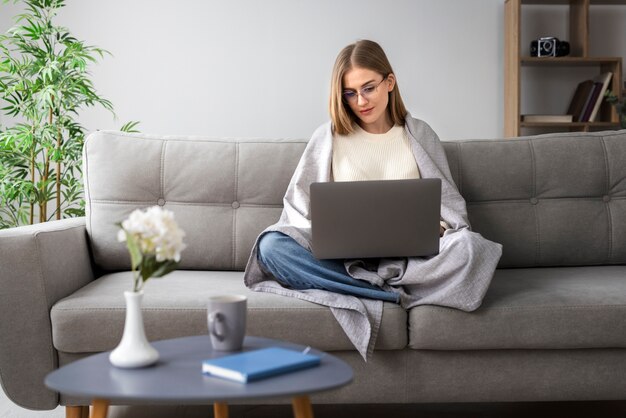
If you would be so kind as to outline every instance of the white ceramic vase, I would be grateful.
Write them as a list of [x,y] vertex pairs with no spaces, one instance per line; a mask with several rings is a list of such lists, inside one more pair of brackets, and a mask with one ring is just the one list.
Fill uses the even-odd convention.
[[124,294],[126,302],[126,315],[123,335],[119,345],[112,351],[109,357],[110,361],[114,366],[122,368],[138,368],[148,366],[157,362],[159,358],[157,350],[152,347],[146,338],[141,309],[141,303],[143,296],[143,291],[135,292],[126,291]]

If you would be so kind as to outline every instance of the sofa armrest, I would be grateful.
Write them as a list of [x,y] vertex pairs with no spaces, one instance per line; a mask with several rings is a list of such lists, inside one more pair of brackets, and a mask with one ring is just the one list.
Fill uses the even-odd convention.
[[44,387],[44,376],[58,367],[57,353],[53,346],[50,313],[52,305],[93,280],[94,276],[92,268],[84,218],[74,218],[9,229],[0,232],[0,382],[7,396],[18,405],[31,409],[54,409],[58,404],[58,394]]

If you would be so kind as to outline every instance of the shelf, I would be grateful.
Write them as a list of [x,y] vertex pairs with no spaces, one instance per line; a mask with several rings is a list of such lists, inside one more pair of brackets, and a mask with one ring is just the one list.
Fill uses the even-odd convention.
[[527,66],[540,66],[544,65],[547,66],[595,66],[607,64],[615,64],[621,61],[622,57],[574,57],[570,56],[562,57],[535,57],[525,56],[520,58],[520,64]]
[[[622,82],[622,57],[593,56],[590,47],[590,15],[595,5],[626,5],[626,0],[505,0],[504,21],[504,136],[509,137],[519,137],[521,128],[556,129],[586,131],[600,129],[613,129],[619,126],[616,109],[605,102],[601,104],[597,119],[602,122],[584,123],[580,122],[558,123],[522,122],[521,117],[521,96],[527,92],[522,90],[522,78],[537,78],[537,73],[530,71],[523,71],[524,66],[544,69],[553,68],[562,74],[568,72],[568,67],[594,67],[598,75],[608,72],[612,72],[612,80],[608,88],[621,98],[626,94],[626,86]],[[562,5],[567,8],[569,32],[570,55],[563,57],[531,57],[522,55],[521,35],[522,29],[522,8],[527,5]],[[572,91],[576,89],[576,83],[572,82]],[[534,113],[531,108],[528,113]]]
[[521,127],[529,128],[533,127],[542,128],[551,128],[549,127],[560,128],[564,127],[567,128],[613,128],[620,125],[618,122],[520,122]]

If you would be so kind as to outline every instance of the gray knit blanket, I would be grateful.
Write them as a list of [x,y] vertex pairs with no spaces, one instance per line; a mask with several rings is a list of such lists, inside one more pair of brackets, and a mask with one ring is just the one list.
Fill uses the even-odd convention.
[[[407,116],[405,128],[411,142],[411,147],[422,178],[442,178],[442,194],[441,217],[450,227],[440,240],[440,254],[431,257],[391,258],[380,259],[376,266],[362,260],[345,260],[345,268],[352,277],[370,282],[384,289],[400,293],[401,305],[406,309],[425,304],[445,306],[471,312],[479,307],[487,290],[502,252],[502,246],[483,237],[470,229],[465,202],[453,181],[443,148],[435,132],[423,121]],[[255,291],[260,291],[298,298],[329,307],[345,333],[365,360],[374,348],[383,313],[383,302],[320,290],[294,290],[283,287],[268,273],[261,268],[257,258],[257,247],[260,237],[271,231],[279,231],[291,237],[306,249],[311,250],[311,232],[309,188],[312,182],[331,182],[331,168],[333,136],[330,121],[317,129],[308,143],[290,182],[283,200],[284,207],[278,222],[265,229],[257,238],[247,264],[244,279],[246,286]]]

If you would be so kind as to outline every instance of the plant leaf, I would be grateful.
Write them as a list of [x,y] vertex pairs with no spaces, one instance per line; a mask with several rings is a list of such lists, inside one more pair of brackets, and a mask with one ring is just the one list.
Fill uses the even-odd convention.
[[134,128],[139,125],[140,121],[129,121],[121,127],[120,131],[125,132],[132,133],[136,133],[141,132],[138,130]]
[[162,277],[177,269],[179,263],[171,260],[167,260],[169,261],[162,262],[161,264],[153,274],[153,277],[157,278]]
[[143,257],[138,243],[135,237],[131,234],[124,230],[126,237],[126,243],[131,259],[131,265],[133,270],[139,268],[142,263]]

